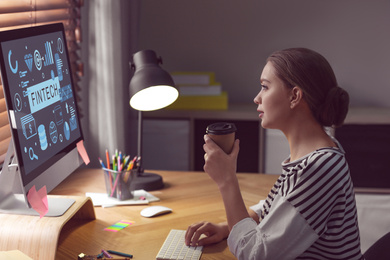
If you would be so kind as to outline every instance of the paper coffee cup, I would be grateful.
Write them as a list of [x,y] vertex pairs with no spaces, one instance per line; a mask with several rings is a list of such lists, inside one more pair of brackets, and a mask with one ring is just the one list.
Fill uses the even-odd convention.
[[232,123],[223,122],[220,122],[209,125],[206,129],[206,132],[209,136],[226,154],[230,154],[233,148],[234,143],[235,139],[235,132],[237,131],[236,126]]

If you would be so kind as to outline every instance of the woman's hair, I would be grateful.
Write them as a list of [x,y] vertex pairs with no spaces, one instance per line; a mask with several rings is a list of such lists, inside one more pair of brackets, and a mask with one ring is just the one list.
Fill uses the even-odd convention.
[[349,102],[349,95],[345,90],[339,87],[334,73],[329,63],[323,56],[316,52],[305,48],[293,48],[275,52],[266,60],[272,63],[276,71],[276,75],[290,88],[297,86],[302,89],[304,98],[317,121],[324,126],[341,126],[348,112]]

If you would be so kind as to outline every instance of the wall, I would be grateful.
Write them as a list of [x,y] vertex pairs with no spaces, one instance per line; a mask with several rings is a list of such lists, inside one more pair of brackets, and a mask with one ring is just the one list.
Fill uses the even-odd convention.
[[[112,8],[107,8],[110,2],[103,0],[84,1],[82,9],[82,47],[80,52],[84,63],[84,77],[82,77],[82,96],[79,105],[82,109],[83,118],[81,122],[85,140],[85,144],[91,160],[89,167],[101,167],[97,158],[104,156],[105,149],[109,149],[111,154],[116,148],[126,154],[130,154],[134,156],[137,152],[137,112],[130,108],[128,88],[132,72],[129,66],[129,61],[137,43],[138,21],[138,1],[118,0],[112,2]],[[102,67],[106,59],[110,61],[109,57],[105,57],[97,47],[103,44],[108,52],[113,45],[113,58],[107,67]],[[97,98],[94,94],[97,86],[104,93],[113,93],[102,97],[104,100],[100,101],[101,107],[106,108],[98,111]],[[111,22],[122,25],[114,30],[109,30]],[[95,34],[96,30],[102,31],[102,34]],[[113,13],[115,17],[115,21],[110,18]],[[97,74],[103,75],[97,79]],[[114,97],[114,101],[108,99]],[[100,84],[96,84],[97,80]],[[114,11],[121,10],[121,12]]]
[[185,70],[200,70],[215,71],[218,79],[229,93],[230,102],[251,102],[259,89],[258,81],[265,59],[272,51],[290,47],[307,47],[322,53],[332,64],[340,85],[350,93],[352,106],[390,106],[388,99],[390,95],[390,77],[386,77],[390,71],[390,14],[390,1],[384,0],[331,0],[323,1],[301,0],[268,0],[246,1],[218,0],[208,1],[203,0],[191,1],[169,0],[163,1],[141,0],[139,49],[154,49],[164,59],[164,68],[170,71]]

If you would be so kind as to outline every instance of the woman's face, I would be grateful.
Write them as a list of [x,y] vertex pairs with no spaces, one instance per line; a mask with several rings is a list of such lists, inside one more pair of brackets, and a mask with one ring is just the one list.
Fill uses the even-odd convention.
[[260,81],[261,85],[261,89],[257,96],[255,97],[254,101],[258,106],[256,111],[260,112],[259,116],[262,120],[262,127],[272,129],[279,129],[281,130],[288,126],[288,121],[291,110],[290,108],[291,96],[291,89],[287,88],[281,79],[276,76],[274,67],[270,61],[265,66],[261,75]]

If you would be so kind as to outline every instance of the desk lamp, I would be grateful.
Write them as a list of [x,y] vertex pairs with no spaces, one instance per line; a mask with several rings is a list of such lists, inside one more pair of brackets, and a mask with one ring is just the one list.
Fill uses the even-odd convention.
[[[173,103],[179,95],[171,76],[158,65],[163,63],[161,57],[157,58],[156,53],[151,50],[143,50],[133,54],[133,60],[130,64],[131,69],[135,71],[129,85],[130,93],[130,106],[138,111],[138,156],[142,156],[142,134],[143,130],[142,111],[151,111],[161,109]],[[145,173],[142,164],[142,160],[139,162],[137,176],[134,180],[135,183],[134,190],[143,189],[148,191],[160,189],[164,187],[162,177],[154,173]]]

